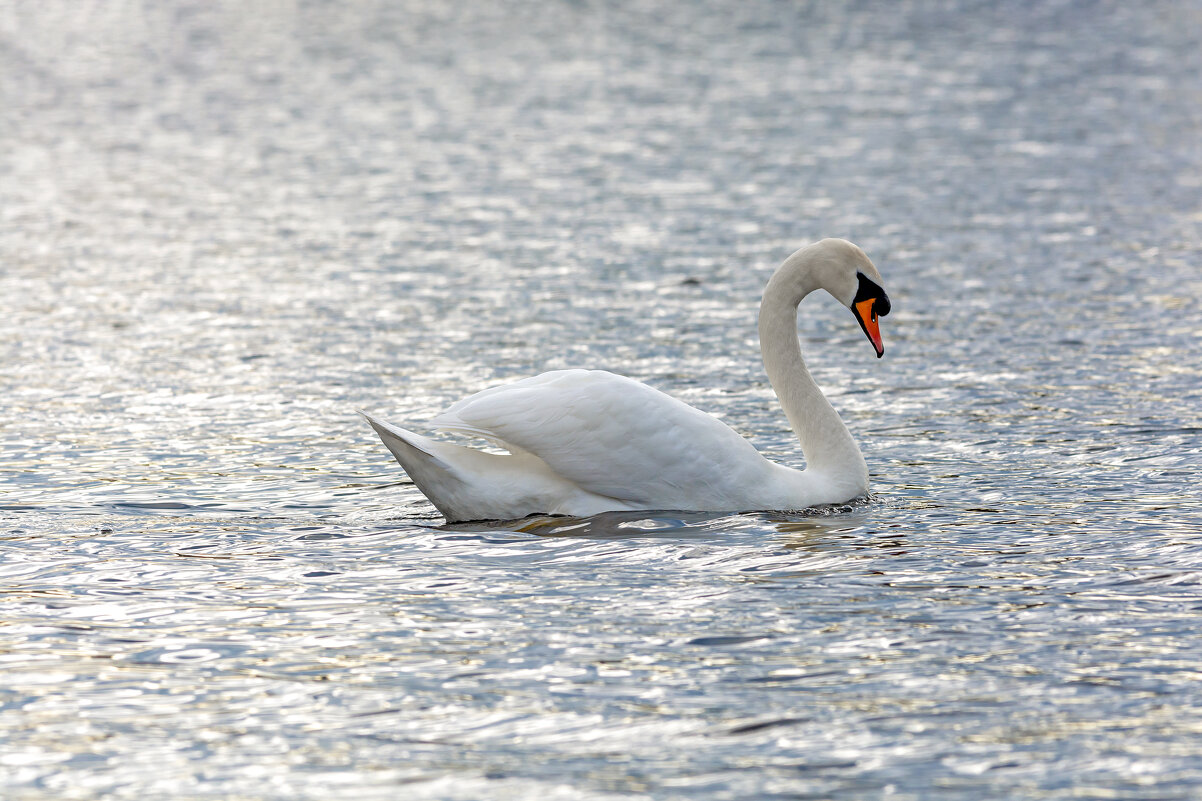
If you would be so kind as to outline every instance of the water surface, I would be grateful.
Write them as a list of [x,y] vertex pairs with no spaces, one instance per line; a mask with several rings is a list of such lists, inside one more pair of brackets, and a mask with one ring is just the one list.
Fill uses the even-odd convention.
[[[326,3],[313,5],[17,3],[0,12],[0,624],[0,780],[5,798],[1057,798],[1195,799],[1202,791],[1202,498],[1202,345],[1195,311],[1202,303],[1202,10],[1197,3],[963,3],[476,4]],[[810,366],[867,454],[874,495],[853,505],[783,514],[626,514],[445,526],[356,414],[359,407],[414,427],[466,393],[543,370],[582,365],[622,371],[722,417],[773,459],[799,466],[800,453],[759,366],[754,324],[759,292],[774,266],[799,245],[826,235],[856,240],[880,266],[893,302],[880,362],[847,312],[817,296],[803,305],[799,331]]]

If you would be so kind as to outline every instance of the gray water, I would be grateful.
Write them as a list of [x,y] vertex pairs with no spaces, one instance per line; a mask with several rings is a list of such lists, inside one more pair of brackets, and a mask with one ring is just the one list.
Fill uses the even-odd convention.
[[[3,798],[524,799],[992,798],[1185,799],[1202,797],[1202,325],[1202,7],[1196,2],[280,3],[10,2],[0,8],[0,787]],[[779,514],[624,514],[445,526],[354,411],[361,407],[413,428],[468,392],[549,369],[581,365],[621,371],[722,417],[772,458],[797,467],[801,455],[759,366],[754,324],[759,294],[773,267],[797,246],[827,235],[856,240],[880,267],[893,302],[879,362],[848,312],[817,296],[803,304],[799,332],[811,369],[860,442],[872,471],[872,497],[844,507]]]

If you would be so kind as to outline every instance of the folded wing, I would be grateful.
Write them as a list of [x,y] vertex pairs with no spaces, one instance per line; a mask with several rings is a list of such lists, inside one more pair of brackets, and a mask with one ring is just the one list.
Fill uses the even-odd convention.
[[552,372],[487,390],[462,400],[431,421],[437,428],[482,437],[516,452],[529,452],[541,458],[555,473],[588,492],[636,504],[650,504],[665,508],[736,508],[748,485],[770,466],[746,440],[717,419],[639,382],[604,371],[565,370]]

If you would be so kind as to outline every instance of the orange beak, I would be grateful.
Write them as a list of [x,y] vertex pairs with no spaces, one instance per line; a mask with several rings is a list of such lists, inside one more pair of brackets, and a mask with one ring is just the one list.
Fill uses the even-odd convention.
[[853,312],[865,333],[871,342],[879,358],[883,355],[884,349],[878,322],[878,316],[875,309],[876,298],[871,298],[855,303]]

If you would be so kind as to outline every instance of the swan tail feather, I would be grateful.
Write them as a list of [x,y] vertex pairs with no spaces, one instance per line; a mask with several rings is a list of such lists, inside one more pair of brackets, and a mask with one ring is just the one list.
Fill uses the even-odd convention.
[[360,411],[359,414],[364,417],[384,443],[405,469],[409,472],[409,464],[423,463],[441,471],[454,472],[454,468],[436,454],[437,444],[431,440],[418,434],[374,418],[365,412]]
[[380,438],[417,487],[449,521],[471,517],[467,510],[476,492],[471,467],[472,452],[465,448],[447,443],[441,443],[360,412]]

